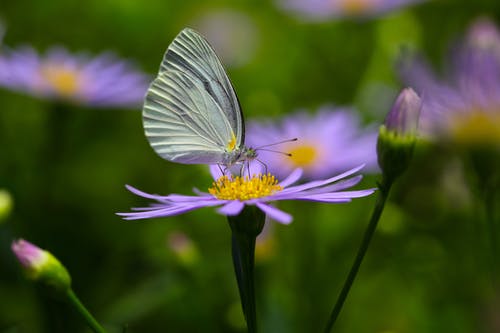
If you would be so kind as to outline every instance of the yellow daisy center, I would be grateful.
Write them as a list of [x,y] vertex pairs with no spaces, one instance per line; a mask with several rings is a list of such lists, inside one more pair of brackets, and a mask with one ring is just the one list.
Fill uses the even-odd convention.
[[318,151],[316,147],[312,145],[306,145],[300,145],[293,148],[288,152],[291,154],[290,160],[296,167],[300,167],[305,168],[312,165],[316,162],[318,155]]
[[341,0],[340,3],[340,8],[346,13],[355,15],[356,14],[360,14],[367,11],[371,9],[372,5],[372,1],[368,0]]
[[78,71],[74,69],[67,68],[53,64],[47,64],[41,68],[41,74],[55,92],[60,95],[66,97],[75,95],[79,88],[79,82],[80,76]]
[[457,143],[477,145],[487,144],[499,146],[500,144],[500,113],[496,111],[488,112],[480,110],[477,111],[458,116],[452,119],[450,133]]
[[265,175],[260,174],[252,177],[253,178],[245,177],[234,177],[223,176],[213,183],[211,188],[208,189],[209,193],[221,200],[237,200],[242,201],[264,197],[274,194],[274,193],[283,189],[278,183],[277,179],[269,173]]

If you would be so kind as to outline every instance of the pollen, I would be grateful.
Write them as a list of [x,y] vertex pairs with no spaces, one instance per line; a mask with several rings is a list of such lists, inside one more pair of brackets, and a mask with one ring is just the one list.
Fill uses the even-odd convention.
[[237,144],[236,140],[237,141],[235,136],[233,132],[232,134],[232,137],[230,141],[229,141],[226,149],[228,149],[226,150],[230,152],[233,151],[236,147],[236,142]]
[[244,201],[268,196],[284,189],[278,184],[278,180],[272,175],[268,173],[264,175],[260,174],[252,177],[231,177],[224,175],[212,184],[212,187],[208,189],[209,193],[221,200],[235,200]]
[[52,64],[47,64],[41,69],[41,73],[43,77],[48,83],[55,93],[66,97],[75,95],[79,88],[79,80],[80,76],[77,70],[71,69],[56,65]]

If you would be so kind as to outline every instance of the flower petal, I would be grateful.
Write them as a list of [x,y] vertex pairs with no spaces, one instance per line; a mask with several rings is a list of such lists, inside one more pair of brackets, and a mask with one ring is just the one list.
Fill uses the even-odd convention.
[[159,205],[154,209],[142,211],[137,211],[129,213],[117,213],[117,215],[122,216],[126,220],[145,219],[150,218],[165,217],[178,215],[193,210],[201,208],[219,205],[222,203],[220,201],[216,201],[210,202],[204,201],[200,202],[188,204],[179,204]]
[[209,194],[206,194],[200,197],[200,196],[185,195],[177,194],[172,194],[165,196],[154,194],[150,194],[137,189],[129,185],[126,185],[126,188],[131,192],[139,196],[150,199],[156,200],[162,203],[171,202],[179,202],[177,203],[186,202],[200,202],[200,200],[206,200],[211,201],[215,199],[214,197]]
[[132,193],[145,198],[157,200],[163,200],[167,198],[169,196],[162,196],[153,194],[149,194],[138,189],[128,184],[124,186]]
[[354,186],[360,182],[363,177],[362,175],[359,175],[354,177],[340,181],[330,185],[325,186],[315,189],[307,190],[307,194],[311,194],[327,193],[336,192]]
[[309,189],[316,188],[332,183],[340,179],[344,178],[353,174],[357,172],[363,168],[364,164],[349,170],[343,173],[325,180],[315,181],[309,182],[302,185],[295,186],[289,187],[283,190],[281,193],[285,194],[286,193],[295,193],[304,191]]
[[311,194],[306,192],[300,193],[290,193],[273,197],[273,200],[305,200],[327,202],[345,202],[349,201],[353,198],[357,198],[367,196],[373,193],[375,189],[370,189],[368,190],[350,191],[327,193],[319,193]]
[[216,164],[211,164],[213,165],[209,165],[209,169],[212,176],[214,180],[217,180],[224,175],[222,171],[222,169],[220,165]]
[[284,212],[275,207],[260,202],[256,202],[256,206],[260,209],[269,217],[283,224],[289,224],[292,222],[293,218],[290,214]]
[[303,174],[303,170],[299,168],[297,168],[291,173],[282,181],[278,184],[284,188],[289,186],[294,183],[298,181],[302,175]]
[[236,200],[232,200],[217,210],[218,213],[231,216],[237,215],[241,212],[245,205],[243,202]]

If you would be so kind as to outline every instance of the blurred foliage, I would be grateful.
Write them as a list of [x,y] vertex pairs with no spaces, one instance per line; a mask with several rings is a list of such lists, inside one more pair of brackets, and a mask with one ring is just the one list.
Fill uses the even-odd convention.
[[[212,182],[204,166],[186,166],[165,162],[154,153],[143,136],[140,110],[97,110],[69,105],[60,106],[28,96],[0,90],[0,188],[8,190],[14,203],[9,216],[0,223],[0,332],[88,332],[80,318],[61,303],[36,289],[23,277],[10,249],[11,240],[22,237],[53,253],[71,272],[75,292],[110,332],[120,332],[125,324],[130,332],[244,332],[244,326],[230,255],[230,232],[225,218],[208,209],[166,219],[124,223],[115,213],[146,204],[123,188],[127,183],[151,193],[190,193],[193,187],[206,188]],[[148,73],[155,73],[166,47],[183,26],[191,26],[202,13],[229,8],[247,14],[254,22],[258,41],[253,59],[243,66],[228,69],[247,118],[262,116],[281,116],[303,106],[312,109],[324,103],[357,106],[366,122],[380,123],[400,87],[393,66],[403,46],[422,50],[439,67],[449,46],[479,14],[500,21],[500,1],[435,0],[374,19],[333,21],[311,25],[289,17],[267,1],[172,1],[92,0],[83,2],[18,0],[1,2],[0,15],[6,26],[5,44],[11,46],[29,44],[42,51],[55,44],[65,46],[74,51],[87,50],[93,53],[109,50],[134,61]],[[414,166],[398,184],[336,327],[336,332],[454,333],[499,332],[500,294],[494,295],[491,285],[488,237],[481,202],[467,181],[471,172],[456,153],[443,147],[418,146]],[[358,246],[374,200],[366,197],[345,205],[325,205],[299,202],[282,205],[296,217],[290,226],[274,225],[269,236],[274,238],[273,251],[256,265],[258,315],[262,332],[321,332]],[[182,261],[168,243],[170,233],[183,232],[196,246],[197,260]],[[378,177],[367,176],[362,186],[373,187]]]

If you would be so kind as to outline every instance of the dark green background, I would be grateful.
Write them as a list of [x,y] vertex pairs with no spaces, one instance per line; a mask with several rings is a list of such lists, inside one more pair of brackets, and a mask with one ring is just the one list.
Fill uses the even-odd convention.
[[[123,184],[130,184],[151,193],[191,193],[192,187],[207,188],[212,182],[204,166],[183,166],[164,161],[153,152],[143,135],[140,110],[109,110],[65,105],[63,110],[55,111],[54,103],[0,89],[0,187],[9,190],[15,200],[12,214],[0,225],[0,332],[89,332],[75,313],[25,279],[10,249],[11,240],[22,237],[52,252],[71,272],[75,292],[108,330],[117,333],[127,323],[131,332],[244,332],[244,327],[230,254],[230,231],[225,219],[209,208],[171,218],[126,222],[114,214],[148,203],[126,191]],[[57,43],[75,51],[87,50],[95,54],[109,49],[136,62],[146,73],[155,73],[165,49],[178,32],[204,12],[228,8],[246,13],[254,22],[260,42],[253,58],[244,66],[228,70],[247,118],[285,115],[302,106],[312,110],[325,103],[357,106],[365,123],[381,123],[400,85],[393,67],[402,46],[423,51],[438,68],[444,64],[450,43],[460,37],[474,18],[483,15],[500,20],[500,3],[496,1],[433,1],[373,19],[328,21],[317,25],[300,22],[265,1],[171,1],[93,0],[85,1],[2,1],[0,14],[8,30],[3,42],[11,47],[27,43],[42,51]],[[412,170],[397,184],[356,282],[336,327],[336,332],[417,333],[456,333],[497,332],[491,325],[500,320],[500,296],[495,297],[491,289],[488,250],[481,204],[465,184],[461,160],[453,153],[430,147],[420,147]],[[308,203],[284,203],[279,206],[296,216],[290,227],[273,223],[274,252],[257,263],[256,285],[259,324],[263,332],[321,332],[358,246],[374,200],[371,196],[343,206]],[[190,236],[198,251],[198,260],[183,264],[167,245],[168,234],[179,230]],[[378,176],[367,176],[360,187],[373,187]],[[445,192],[448,182],[459,190]]]

